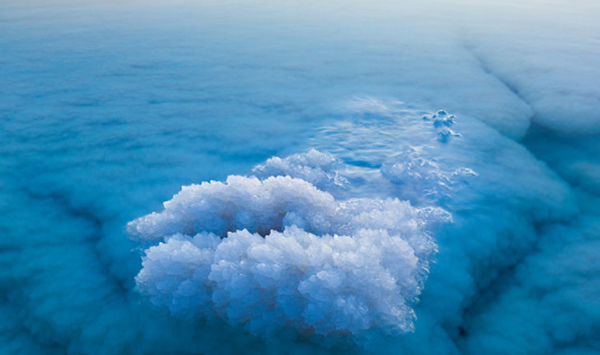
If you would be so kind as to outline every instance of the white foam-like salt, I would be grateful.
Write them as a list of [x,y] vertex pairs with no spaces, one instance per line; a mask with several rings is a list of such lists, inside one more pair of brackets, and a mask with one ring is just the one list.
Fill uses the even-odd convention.
[[397,200],[359,199],[340,201],[303,180],[286,176],[271,177],[261,180],[255,177],[230,176],[226,183],[212,182],[186,187],[170,201],[166,202],[164,211],[147,216],[130,223],[130,231],[142,240],[163,240],[147,250],[142,269],[136,279],[139,291],[148,295],[153,303],[167,307],[175,314],[188,316],[219,317],[234,325],[243,325],[252,333],[263,334],[291,327],[301,333],[358,335],[371,328],[385,328],[387,332],[407,332],[413,329],[414,313],[411,306],[419,294],[435,249],[429,230],[438,223],[448,221],[451,216],[440,209],[419,209],[411,206],[409,202]]

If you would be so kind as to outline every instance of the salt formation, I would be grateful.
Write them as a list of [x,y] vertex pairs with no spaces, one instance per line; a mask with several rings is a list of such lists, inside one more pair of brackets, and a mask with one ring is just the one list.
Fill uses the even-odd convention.
[[[284,158],[273,158],[253,169],[254,177],[230,176],[226,182],[206,182],[186,187],[164,205],[164,211],[139,218],[129,224],[130,235],[149,246],[136,280],[138,289],[155,305],[168,308],[175,316],[209,319],[219,318],[234,326],[243,326],[253,334],[268,335],[292,329],[301,335],[347,335],[370,350],[381,350],[374,339],[415,330],[411,336],[398,343],[399,349],[412,349],[414,344],[435,339],[430,348],[441,350],[452,340],[443,325],[457,329],[463,325],[462,313],[470,305],[469,296],[494,287],[501,271],[517,263],[535,244],[535,227],[571,215],[575,210],[569,193],[558,179],[522,147],[479,122],[466,117],[458,119],[441,110],[431,116],[396,102],[390,103],[374,100],[359,100],[353,105],[355,113],[364,112],[362,117],[323,128],[316,140],[318,150],[330,152],[344,161],[316,150]],[[424,289],[423,287],[437,243],[442,251]],[[436,225],[453,220],[439,229]]]
[[[578,213],[573,196],[568,187],[557,175],[519,144],[503,136],[483,123],[463,115],[450,119],[451,115],[428,114],[401,103],[372,99],[357,99],[352,108],[355,119],[323,128],[315,140],[317,149],[329,152],[345,162],[366,167],[363,173],[367,185],[358,188],[410,201],[413,206],[437,206],[451,213],[453,223],[447,224],[433,235],[440,250],[426,284],[419,297],[420,302],[413,307],[418,318],[413,334],[382,342],[374,351],[378,353],[443,354],[460,354],[462,349],[455,347],[458,339],[471,336],[480,329],[469,324],[476,317],[464,315],[474,313],[479,303],[486,305],[487,298],[501,293],[510,278],[511,269],[538,248],[541,229],[552,224],[566,221]],[[439,130],[451,127],[453,132],[450,140],[439,140]],[[496,328],[489,327],[481,337],[489,336]],[[477,342],[469,345],[473,353],[478,353]]]
[[[141,218],[128,224],[131,234],[143,241],[161,240],[159,244],[146,250],[143,267],[136,279],[139,291],[148,295],[154,304],[168,307],[174,314],[186,316],[219,317],[233,325],[243,325],[254,334],[272,333],[285,328],[294,328],[301,334],[345,334],[358,335],[370,329],[379,328],[390,334],[412,331],[415,316],[411,306],[419,294],[435,249],[429,231],[436,223],[449,221],[449,214],[438,208],[414,208],[408,202],[395,199],[365,199],[337,200],[329,193],[318,189],[308,181],[288,176],[267,177],[263,180],[253,177],[230,176],[225,183],[210,182],[184,187],[180,193],[164,204],[165,210]],[[289,169],[322,186],[332,185],[335,174],[326,174],[322,168],[334,162],[331,156],[312,151],[305,155],[292,157],[293,162],[316,163],[305,167],[274,159],[258,169],[264,174],[269,170],[283,174]],[[275,163],[282,168],[275,170]]]
[[318,188],[327,191],[332,191],[342,190],[348,186],[349,182],[339,171],[343,166],[342,164],[329,154],[322,153],[312,148],[307,154],[296,154],[283,159],[276,157],[271,158],[263,165],[257,166],[252,172],[260,178],[272,176],[289,176],[305,180],[316,186]]

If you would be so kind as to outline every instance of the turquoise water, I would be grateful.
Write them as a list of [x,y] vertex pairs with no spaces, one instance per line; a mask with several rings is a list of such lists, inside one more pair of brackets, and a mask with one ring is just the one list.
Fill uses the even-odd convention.
[[[600,96],[600,28],[596,20],[600,10],[593,2],[484,2],[454,1],[400,2],[232,1],[20,2],[3,0],[0,5],[0,188],[0,352],[9,354],[260,353],[356,352],[403,353],[591,354],[600,352],[596,335],[600,319],[598,244]],[[295,318],[288,313],[267,320],[265,310],[273,293],[312,275],[286,274],[276,286],[243,286],[219,302],[176,295],[168,286],[159,300],[149,296],[161,279],[171,274],[176,285],[190,278],[173,266],[157,267],[146,285],[137,278],[149,247],[167,243],[174,229],[191,239],[195,233],[218,231],[205,226],[191,231],[178,224],[153,231],[154,242],[132,238],[128,223],[162,208],[184,186],[205,181],[225,181],[229,175],[292,176],[315,186],[338,204],[362,197],[362,207],[343,215],[323,213],[331,228],[309,221],[321,203],[280,207],[292,196],[308,196],[305,187],[284,187],[278,198],[252,207],[241,202],[234,210],[218,202],[191,218],[215,220],[210,211],[263,213],[274,205],[274,215],[296,214],[285,221],[266,218],[260,233],[279,232],[295,224],[320,238],[345,233],[356,239],[361,227],[434,243],[428,254],[409,243],[417,258],[415,272],[406,277],[392,265],[412,265],[400,255],[396,264],[375,253],[359,252],[355,260],[373,260],[395,279],[393,291],[368,283],[373,292],[362,294],[361,278],[323,295],[306,291],[289,309],[300,309],[318,299],[323,309],[330,309],[336,296],[358,294],[366,300],[388,297],[405,313],[375,310],[370,302],[364,313],[339,308],[354,320],[318,311]],[[412,209],[381,208],[385,216],[374,214],[376,202],[390,198],[410,202]],[[250,219],[235,215],[226,231],[259,231]],[[453,218],[443,223],[410,214],[436,207]],[[229,191],[206,194],[217,201],[242,199],[249,186],[241,184],[242,193]],[[294,157],[271,170],[251,170],[274,156]],[[332,166],[301,156],[314,148],[336,162]],[[235,302],[257,289],[261,295],[249,311]],[[173,311],[172,298],[189,305],[183,315]],[[353,228],[337,226],[337,218],[357,219]],[[265,319],[271,327],[254,326],[248,319]],[[318,264],[313,275],[340,265]],[[179,262],[172,249],[163,258]],[[358,222],[359,210],[372,216]],[[255,278],[255,269],[239,271]],[[230,278],[212,280],[229,286]],[[301,260],[317,260],[316,252]],[[418,224],[423,230],[404,229]]]

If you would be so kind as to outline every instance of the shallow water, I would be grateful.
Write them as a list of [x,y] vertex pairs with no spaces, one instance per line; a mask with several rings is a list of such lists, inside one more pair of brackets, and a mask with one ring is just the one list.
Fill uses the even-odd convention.
[[[588,354],[600,352],[596,335],[600,324],[599,233],[600,135],[600,6],[590,1],[505,2],[437,1],[422,2],[212,1],[143,2],[1,1],[0,22],[0,241],[0,352],[11,354],[219,353],[346,352]],[[233,310],[205,316],[172,314],[166,303],[144,294],[138,276],[148,243],[130,239],[127,223],[162,208],[185,185],[253,173],[263,179],[273,175],[292,175],[316,186],[340,203],[354,198],[408,200],[415,209],[440,208],[453,216],[451,224],[406,217],[403,224],[424,223],[422,237],[434,240],[438,254],[419,254],[419,271],[407,278],[397,277],[407,316],[390,327],[386,312],[368,312],[353,325],[370,318],[366,331],[328,314],[330,324],[305,319],[294,325],[276,325],[267,331],[231,314],[260,318],[267,313],[235,309],[237,293],[226,298]],[[327,169],[306,158],[268,170],[251,170],[273,156],[284,158],[313,148],[340,161]],[[325,296],[307,293],[301,302],[332,300],[342,292],[335,289]],[[309,224],[303,227],[318,236],[342,231]],[[289,224],[302,224],[316,204],[291,211],[301,216]],[[187,277],[165,266],[154,275],[160,279],[164,271],[182,282]],[[257,289],[268,293],[255,304],[269,304],[270,293],[256,286],[243,286],[241,294]],[[455,116],[452,123],[433,118],[440,108]],[[248,219],[232,219],[236,229],[253,229]],[[355,222],[365,228],[397,230],[374,222]],[[210,308],[212,302],[183,298],[195,307]],[[343,186],[327,183],[332,175],[345,179]],[[276,223],[265,230],[284,230],[287,222]],[[315,335],[333,324],[341,331]],[[159,240],[169,241],[169,232],[158,229]],[[365,251],[356,258],[379,260]],[[281,196],[305,193],[288,188]]]

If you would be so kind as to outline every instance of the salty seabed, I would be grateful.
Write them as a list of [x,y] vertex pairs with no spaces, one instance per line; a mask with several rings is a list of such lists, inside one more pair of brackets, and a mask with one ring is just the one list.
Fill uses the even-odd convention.
[[590,1],[338,1],[113,1],[0,1],[0,354],[363,354],[600,354],[600,21],[600,5]]

